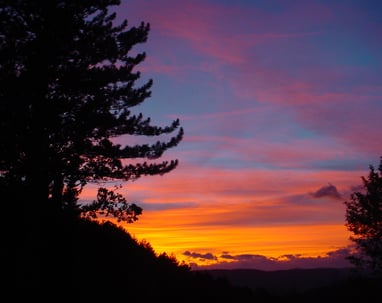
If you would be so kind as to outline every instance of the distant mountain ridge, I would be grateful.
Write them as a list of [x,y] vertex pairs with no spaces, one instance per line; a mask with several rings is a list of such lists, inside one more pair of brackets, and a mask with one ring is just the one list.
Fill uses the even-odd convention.
[[207,272],[216,278],[225,278],[233,284],[242,287],[248,287],[255,291],[263,290],[272,293],[278,294],[299,293],[322,287],[330,286],[347,280],[356,276],[353,268],[315,268],[313,269],[297,269],[270,271],[266,271],[251,269],[232,269],[226,270],[222,269],[206,270],[201,270],[199,271]]

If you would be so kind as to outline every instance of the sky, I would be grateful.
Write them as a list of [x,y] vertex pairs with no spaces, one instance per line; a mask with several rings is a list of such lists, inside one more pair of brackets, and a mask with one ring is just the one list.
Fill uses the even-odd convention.
[[[134,51],[144,51],[148,57],[137,68],[141,73],[141,83],[153,78],[152,96],[134,109],[150,118],[153,124],[165,127],[178,117],[185,132],[184,138],[178,146],[167,151],[160,160],[179,159],[179,166],[166,175],[146,177],[124,184],[120,191],[126,198],[142,207],[143,213],[136,222],[123,226],[135,238],[149,242],[157,253],[165,252],[190,265],[192,269],[223,268],[251,268],[264,270],[349,266],[346,256],[351,248],[350,233],[345,226],[345,200],[362,184],[361,177],[369,174],[369,165],[378,166],[382,150],[381,134],[382,122],[382,1],[304,0],[235,1],[221,0],[124,0],[117,8],[118,18],[128,20],[130,26],[138,26],[141,21],[150,23],[151,27],[147,42],[137,46]],[[84,200],[95,196],[91,185],[83,191]],[[127,138],[125,143],[130,144],[135,139]]]

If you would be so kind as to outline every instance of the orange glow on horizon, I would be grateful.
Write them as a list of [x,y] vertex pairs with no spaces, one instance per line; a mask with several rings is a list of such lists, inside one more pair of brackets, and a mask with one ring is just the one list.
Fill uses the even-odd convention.
[[[179,261],[192,262],[202,265],[208,265],[216,263],[215,261],[192,259],[184,255],[184,252],[212,253],[214,255],[220,255],[225,252],[234,255],[251,254],[264,256],[279,259],[286,255],[298,255],[306,257],[321,257],[332,251],[345,247],[349,245],[349,235],[344,225],[338,224],[275,226],[229,226],[195,226],[179,225],[171,216],[161,215],[157,212],[146,212],[146,219],[141,219],[132,224],[124,225],[125,229],[138,240],[144,240],[150,243],[157,253],[165,253],[176,256]],[[177,222],[182,222],[180,217]]]
[[[156,253],[165,253],[176,256],[177,260],[189,263],[195,263],[199,266],[216,264],[220,262],[232,262],[229,258],[219,258],[223,255],[231,256],[256,255],[282,260],[284,255],[293,255],[310,258],[324,257],[329,253],[349,246],[350,242],[344,219],[345,209],[342,199],[330,197],[318,198],[313,195],[319,188],[328,184],[328,180],[334,180],[338,190],[342,192],[345,200],[346,189],[353,183],[355,173],[324,171],[319,172],[282,170],[277,172],[245,170],[209,169],[189,167],[189,171],[185,169],[174,172],[161,178],[142,178],[119,190],[129,201],[133,201],[143,208],[143,213],[137,222],[122,225],[135,239],[150,243]],[[95,196],[94,187],[89,187],[82,195],[85,200],[93,200]],[[199,254],[205,254],[205,258],[198,258]]]

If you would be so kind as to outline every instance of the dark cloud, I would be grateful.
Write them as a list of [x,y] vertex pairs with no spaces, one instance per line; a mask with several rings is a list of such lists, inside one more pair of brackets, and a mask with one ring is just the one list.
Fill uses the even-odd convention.
[[264,255],[250,254],[233,255],[228,253],[221,254],[219,258],[210,253],[204,254],[185,252],[184,255],[194,258],[202,258],[210,260],[216,260],[217,263],[210,265],[203,265],[203,266],[192,263],[191,267],[194,269],[232,269],[245,268],[269,271],[276,270],[284,270],[298,268],[317,268],[321,267],[330,268],[340,268],[351,267],[350,262],[345,258],[350,255],[351,247],[346,247],[328,253],[324,256],[316,257],[304,257],[299,254],[291,255],[293,254],[283,255],[277,258],[262,256]]
[[240,262],[240,261],[245,262],[251,261],[252,262],[266,262],[278,260],[276,258],[264,257],[266,256],[255,254],[242,254],[236,256],[235,259]]
[[230,260],[235,259],[235,257],[229,254],[225,253],[224,253],[220,255],[220,258],[225,259],[232,259]]
[[316,191],[310,194],[315,198],[329,197],[331,198],[338,199],[342,199],[341,194],[340,194],[335,186],[329,183],[329,185],[321,187]]
[[217,257],[215,256],[211,253],[206,253],[204,254],[192,252],[186,251],[182,254],[184,255],[192,258],[196,258],[210,260],[217,260]]

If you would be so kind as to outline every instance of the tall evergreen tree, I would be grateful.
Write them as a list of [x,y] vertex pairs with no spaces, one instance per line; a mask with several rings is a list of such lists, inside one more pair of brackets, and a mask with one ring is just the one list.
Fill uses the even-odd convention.
[[[26,216],[36,216],[43,212],[54,213],[67,209],[78,208],[78,198],[84,186],[91,181],[117,180],[125,182],[147,175],[159,175],[167,173],[177,167],[178,161],[157,161],[167,149],[177,146],[184,136],[178,119],[163,127],[152,125],[150,118],[146,118],[141,114],[133,114],[130,110],[151,96],[152,79],[138,87],[136,83],[141,73],[134,68],[146,58],[144,52],[131,55],[131,50],[135,45],[146,42],[150,28],[149,23],[142,23],[138,26],[129,27],[127,19],[116,25],[116,13],[111,12],[110,7],[120,5],[120,0],[0,0],[0,117],[1,128],[0,153],[0,179],[2,191],[23,204]],[[156,144],[127,145],[117,144],[115,139],[125,135],[159,137]],[[111,196],[102,188],[98,194],[99,199],[92,209],[94,215],[95,208],[110,207],[116,202],[127,202],[119,196]],[[123,219],[121,212],[133,213],[129,220],[139,213],[139,208],[121,208],[115,214]]]
[[370,269],[375,273],[382,274],[382,156],[377,171],[371,164],[368,177],[361,177],[363,184],[361,191],[355,191],[350,195],[350,200],[345,201],[346,209],[346,226],[353,234],[350,239],[356,244],[356,251],[349,259],[358,267],[364,269]]

